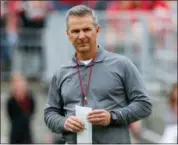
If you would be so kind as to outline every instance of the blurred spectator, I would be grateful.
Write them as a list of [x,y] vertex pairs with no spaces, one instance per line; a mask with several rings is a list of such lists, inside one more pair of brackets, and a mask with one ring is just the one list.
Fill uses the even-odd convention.
[[9,1],[8,4],[8,10],[6,24],[7,39],[8,43],[8,48],[10,49],[9,52],[11,56],[14,48],[15,49],[17,47],[18,41],[18,33],[17,35],[18,22],[17,24],[18,20],[17,13],[16,13],[18,8],[20,7],[17,7],[17,3],[18,5],[20,1]]
[[178,110],[177,105],[178,89],[178,85],[176,84],[175,83],[172,87],[172,89],[169,96],[168,101],[169,105],[169,109],[166,115],[165,116],[165,127],[164,132],[160,141],[160,143],[177,143],[177,108]]
[[105,0],[98,0],[96,1],[88,1],[88,6],[96,10],[101,10],[105,11],[107,9],[109,1]]
[[155,9],[162,8],[169,9],[169,7],[166,1],[158,1],[149,0],[145,1],[114,1],[110,2],[109,6],[108,7],[108,11],[118,11],[116,12],[123,11],[130,11],[132,12],[134,10],[149,11],[151,11]]
[[136,144],[139,143],[140,143],[140,138],[141,140],[140,136],[141,138],[142,126],[142,120],[140,120],[135,122],[134,122],[130,124],[130,128],[132,139],[132,143]]
[[[9,9],[7,23],[8,38],[9,44],[12,50],[14,50],[18,43],[22,44],[24,45],[19,45],[18,50],[21,53],[29,54],[33,54],[31,57],[39,55],[38,56],[37,64],[40,64],[36,70],[38,70],[38,72],[42,72],[44,59],[43,50],[41,42],[42,33],[43,29],[45,26],[46,19],[50,12],[51,12],[52,8],[50,1],[25,1],[23,0],[19,1],[15,0],[17,1],[9,1],[8,6]],[[15,67],[20,65],[14,62],[16,64],[13,64],[15,69],[17,68],[18,67]],[[25,68],[26,64],[19,64]],[[34,58],[30,59],[34,61]]]
[[1,9],[0,20],[0,47],[1,53],[0,51],[0,56],[1,66],[2,64],[1,69],[4,71],[8,71],[10,67],[9,68],[10,64],[10,61],[9,50],[7,46],[6,33],[5,29],[6,25],[7,11],[7,1],[1,1],[0,5]]
[[87,1],[85,0],[54,0],[52,1],[54,9],[61,11],[70,9],[72,7],[76,5],[85,4],[86,4]]
[[63,10],[67,10],[76,5],[80,5],[81,4],[86,5],[94,9],[99,10],[105,10],[107,7],[108,1],[104,0],[105,1],[101,0],[103,1],[100,0],[96,1],[80,0],[54,0],[52,1],[53,5],[53,8],[60,11]]
[[[143,21],[142,24],[140,20],[141,18],[144,22],[142,15],[143,15],[148,19],[148,23],[146,23],[144,27],[148,27],[148,32],[151,33],[154,31],[155,27],[158,26],[155,20],[156,20],[153,14],[163,13],[167,16],[168,13],[170,8],[166,1],[155,1],[149,0],[151,1],[111,1],[108,6],[107,11],[107,16],[109,19],[109,23],[107,33],[108,31],[108,35],[106,39],[108,44],[111,51],[115,51],[120,53],[124,53],[125,51],[125,44],[129,45],[134,47],[137,53],[138,47],[138,41],[142,40],[143,34]],[[152,37],[151,34],[150,33],[148,39],[149,43],[153,43]],[[130,43],[128,43],[128,39],[130,39]],[[118,18],[115,17],[117,14]],[[152,48],[149,49],[152,51]],[[108,39],[111,38],[112,36],[112,39]]]
[[5,1],[1,1],[0,6],[1,11],[0,16],[0,27],[2,28],[3,27],[4,29],[5,23],[7,21],[5,21],[7,14],[7,2]]
[[27,87],[28,87],[27,81],[24,76],[23,76],[19,73],[14,73],[12,76],[11,84],[12,86],[12,90],[10,94],[10,97],[7,102],[7,112],[10,123],[11,126],[10,131],[9,143],[13,143],[18,144],[22,143],[23,144],[33,143],[32,139],[31,128],[30,123],[35,110],[35,103],[33,97],[34,97],[31,91],[29,91]]
[[8,30],[13,32],[17,32],[18,30],[18,28],[25,27],[36,28],[40,28],[44,27],[45,20],[49,13],[51,9],[52,9],[49,1],[22,1],[24,0],[19,1],[15,0],[16,1],[9,1],[8,6],[9,15],[8,16]]

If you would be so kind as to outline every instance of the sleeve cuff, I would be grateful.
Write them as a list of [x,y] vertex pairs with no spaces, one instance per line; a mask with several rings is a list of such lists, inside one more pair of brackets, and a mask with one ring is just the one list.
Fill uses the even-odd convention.
[[121,111],[110,111],[111,115],[111,120],[110,124],[113,125],[117,125],[126,124],[126,121],[125,123],[121,112]]
[[58,130],[62,131],[60,132],[65,132],[66,131],[64,127],[64,124],[67,119],[67,117],[63,117],[59,119],[61,120],[58,122]]

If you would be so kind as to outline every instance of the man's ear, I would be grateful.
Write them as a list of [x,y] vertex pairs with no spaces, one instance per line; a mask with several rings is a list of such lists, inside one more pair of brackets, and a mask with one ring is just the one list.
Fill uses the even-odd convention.
[[100,30],[100,25],[98,25],[97,24],[96,29],[97,34],[99,34]]
[[69,38],[69,33],[67,28],[66,30],[66,33]]
[[68,29],[67,28],[66,33],[67,35],[70,40],[70,37]]

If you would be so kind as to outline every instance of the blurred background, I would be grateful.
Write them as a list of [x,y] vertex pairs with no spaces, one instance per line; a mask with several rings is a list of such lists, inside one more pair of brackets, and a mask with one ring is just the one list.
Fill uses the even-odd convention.
[[[133,143],[155,143],[164,142],[162,139],[166,132],[167,126],[173,125],[177,125],[177,117],[174,113],[177,108],[171,107],[170,101],[170,95],[172,88],[172,84],[177,83],[177,1],[171,1],[111,1],[95,1],[77,0],[73,1],[69,0],[32,1],[22,0],[5,1],[1,0],[0,33],[1,65],[1,143],[9,143],[10,131],[11,127],[7,104],[14,85],[11,75],[15,72],[19,72],[23,74],[28,83],[28,87],[33,93],[35,107],[33,115],[30,117],[33,143],[57,143],[60,136],[51,132],[45,125],[43,118],[43,114],[44,106],[47,100],[48,86],[54,73],[60,66],[65,64],[69,58],[73,55],[74,51],[65,33],[65,14],[68,9],[75,5],[82,4],[88,5],[96,11],[101,30],[98,40],[103,47],[109,51],[115,52],[129,57],[137,67],[141,74],[152,99],[153,105],[153,112],[151,116],[130,126]],[[177,99],[173,99],[173,104],[177,107]],[[170,137],[172,131],[168,132],[167,137]],[[172,93],[176,98],[178,93]],[[172,117],[170,115],[172,111]]]

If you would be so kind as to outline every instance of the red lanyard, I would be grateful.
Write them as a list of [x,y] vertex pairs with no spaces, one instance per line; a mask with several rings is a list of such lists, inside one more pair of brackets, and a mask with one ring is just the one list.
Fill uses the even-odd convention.
[[80,72],[78,61],[78,59],[76,56],[77,67],[78,71],[78,75],[80,83],[80,89],[82,94],[84,98],[84,105],[86,106],[88,102],[87,101],[87,97],[89,89],[90,83],[92,72],[93,67],[94,63],[92,62],[94,62],[94,58],[93,58],[90,66],[90,70],[87,84],[86,92],[85,94],[84,90],[81,77]]

